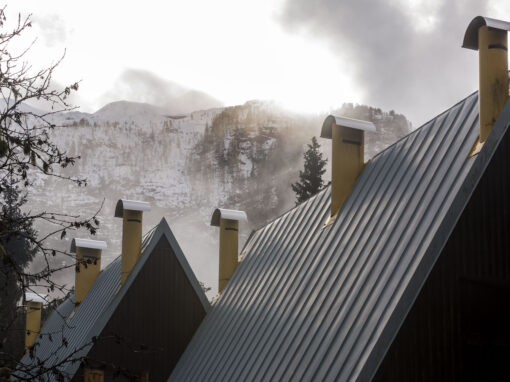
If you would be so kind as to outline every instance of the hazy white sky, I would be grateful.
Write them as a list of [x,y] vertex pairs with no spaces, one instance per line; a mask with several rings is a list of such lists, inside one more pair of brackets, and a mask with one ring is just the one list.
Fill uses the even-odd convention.
[[293,108],[306,111],[324,110],[333,105],[338,105],[338,99],[360,100],[360,96],[351,82],[341,60],[332,53],[325,44],[300,35],[287,32],[276,22],[282,1],[195,0],[177,1],[62,1],[18,0],[8,5],[8,15],[16,12],[33,13],[34,27],[30,34],[39,38],[33,52],[37,62],[45,63],[50,58],[56,58],[67,48],[66,58],[56,76],[57,82],[64,83],[82,79],[79,101],[84,111],[93,111],[107,102],[114,100],[111,88],[125,69],[140,69],[151,72],[162,78],[208,93],[226,104],[238,104],[250,99],[275,99]]
[[[94,111],[108,102],[116,100],[116,87],[124,72],[131,70],[143,70],[163,79],[206,92],[227,105],[238,104],[250,99],[274,99],[293,109],[306,112],[323,111],[345,102],[367,102],[406,113],[419,122],[464,96],[466,91],[476,90],[476,55],[461,52],[460,41],[469,20],[480,12],[487,12],[488,16],[510,19],[510,0],[392,0],[362,1],[330,0],[307,1],[293,0],[245,0],[121,1],[17,0],[8,2],[7,14],[13,18],[17,12],[33,13],[34,26],[27,37],[39,39],[32,52],[32,62],[41,66],[58,57],[67,49],[66,57],[55,78],[61,84],[82,80],[77,102],[83,111]],[[447,79],[462,75],[467,81],[457,87],[456,83],[447,84],[448,90],[432,98],[435,87],[446,82],[438,76],[438,84],[431,83],[432,90],[421,99],[417,96],[434,72],[443,71]],[[460,61],[450,60],[448,64],[440,51],[432,52],[429,46],[442,44],[436,32],[441,28],[454,30],[453,42],[442,41]],[[415,65],[413,60],[427,64],[405,77],[406,69]],[[370,23],[365,36],[355,30],[362,20]],[[404,82],[392,81],[390,86],[382,81],[378,90],[377,81],[398,77],[401,73]],[[396,35],[399,46],[382,46]],[[132,101],[144,101],[143,95],[131,94]],[[422,113],[424,100],[431,100],[426,114]],[[354,49],[347,41],[359,41],[360,45]],[[396,59],[378,61],[382,54]],[[416,40],[426,45],[418,50]],[[450,14],[462,15],[450,21]],[[363,71],[373,73],[365,77]],[[415,82],[415,78],[422,78],[422,82]]]

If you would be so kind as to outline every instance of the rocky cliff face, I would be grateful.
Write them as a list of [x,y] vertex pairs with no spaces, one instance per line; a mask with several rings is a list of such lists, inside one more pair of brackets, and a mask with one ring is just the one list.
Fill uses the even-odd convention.
[[[101,228],[96,238],[107,240],[109,247],[103,254],[103,264],[108,264],[120,253],[121,221],[112,217],[115,204],[119,198],[144,200],[152,203],[152,210],[144,215],[144,231],[147,231],[163,217],[167,219],[198,278],[215,291],[217,284],[217,230],[209,226],[211,212],[216,206],[245,210],[250,220],[248,226],[241,227],[242,243],[253,229],[276,217],[294,205],[294,195],[289,185],[297,180],[305,145],[314,135],[319,136],[324,115],[309,116],[288,112],[269,102],[251,101],[243,105],[199,111],[184,115],[168,115],[152,105],[118,102],[107,105],[94,114],[73,112],[60,116],[54,138],[59,145],[68,149],[70,154],[81,155],[81,159],[66,174],[88,178],[88,186],[81,188],[57,179],[37,178],[31,193],[31,210],[41,209],[85,216],[92,214],[104,203],[100,214]],[[367,136],[366,157],[370,157],[410,131],[410,124],[403,116],[368,107],[345,104],[338,112],[346,116],[373,121],[377,127],[378,132]],[[71,287],[73,281],[73,274],[71,270],[57,276]],[[321,142],[327,157],[330,152],[330,142],[325,140]],[[56,258],[55,262],[71,262],[69,258]],[[57,241],[55,245],[64,246],[70,244]],[[43,233],[47,227],[38,227]]]

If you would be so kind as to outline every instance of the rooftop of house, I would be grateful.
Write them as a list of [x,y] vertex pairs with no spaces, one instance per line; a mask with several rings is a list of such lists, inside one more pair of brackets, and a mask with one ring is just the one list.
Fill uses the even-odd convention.
[[506,105],[481,151],[473,157],[469,155],[478,135],[478,95],[477,91],[377,155],[368,162],[333,224],[325,227],[330,215],[330,187],[253,233],[243,250],[241,262],[223,293],[196,333],[169,379],[173,381],[204,380],[368,380],[372,377],[449,236],[510,123],[510,100]]
[[201,302],[206,312],[210,309],[210,305],[201,287],[182,252],[165,219],[162,219],[159,224],[149,231],[143,238],[140,258],[121,288],[121,255],[102,270],[88,293],[76,311],[74,311],[74,295],[69,297],[53,312],[45,323],[33,347],[32,357],[29,352],[24,356],[18,369],[17,373],[23,376],[23,365],[27,365],[27,370],[33,370],[33,365],[40,364],[47,369],[54,367],[57,373],[51,372],[47,374],[48,380],[59,380],[56,375],[60,373],[66,378],[71,378],[77,371],[83,358],[93,346],[95,337],[99,335],[146,262],[152,252],[162,237],[166,238],[185,273]]

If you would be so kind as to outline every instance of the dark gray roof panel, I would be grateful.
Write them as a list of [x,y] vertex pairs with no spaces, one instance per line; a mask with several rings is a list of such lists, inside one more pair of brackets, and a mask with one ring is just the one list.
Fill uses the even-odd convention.
[[[450,220],[454,224],[463,207],[452,210],[453,203],[460,193],[467,199],[470,192],[460,188],[468,184],[475,184],[472,167],[479,160],[487,161],[487,150],[494,150],[488,140],[481,153],[468,159],[468,154],[478,135],[478,109],[477,94],[473,94],[376,156],[369,162],[333,224],[323,229],[329,217],[330,189],[325,190],[254,233],[243,251],[244,257],[219,300],[203,322],[171,376],[172,381],[232,380],[254,381],[263,380],[359,380],[362,373],[368,380],[375,371],[386,350],[380,334],[391,341],[390,327],[395,333],[405,315],[397,317],[394,313],[398,304],[404,303],[404,310],[409,308],[427,274],[444,244],[440,244],[436,238],[445,236],[443,221]],[[507,103],[506,112],[510,121],[510,107]],[[413,280],[413,291],[408,288]]]

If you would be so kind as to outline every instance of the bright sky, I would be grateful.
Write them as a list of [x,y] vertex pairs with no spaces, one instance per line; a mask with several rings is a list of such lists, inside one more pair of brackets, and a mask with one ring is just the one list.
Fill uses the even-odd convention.
[[[356,82],[353,70],[360,68],[359,57],[349,57],[340,46],[306,28],[285,28],[280,17],[283,11],[284,0],[241,0],[121,1],[17,0],[8,2],[7,15],[14,21],[17,12],[33,14],[34,27],[26,37],[39,39],[32,51],[31,61],[37,67],[43,67],[67,50],[66,58],[54,78],[59,84],[68,84],[82,79],[76,103],[81,105],[81,110],[91,112],[122,97],[116,91],[122,74],[129,70],[149,72],[159,78],[207,93],[227,105],[241,104],[250,99],[268,99],[275,100],[296,111],[307,112],[325,111],[344,102],[375,102],[374,106],[394,108],[421,122],[423,109],[427,109],[426,117],[457,101],[474,89],[475,79],[466,86],[435,105],[424,108],[417,102],[400,102],[401,94],[408,98],[413,95],[401,91],[413,85],[400,84],[403,88],[392,86],[386,90],[398,96],[393,98],[383,93],[385,99],[369,99],[369,85]],[[395,6],[411,20],[421,41],[438,37],[431,33],[438,27],[445,4],[444,0],[380,0],[384,7]],[[331,20],[335,6],[349,7],[348,3],[323,0],[312,6],[304,1],[313,10],[324,8],[316,26]],[[510,19],[510,0],[488,0],[488,16]],[[454,57],[468,57],[464,63],[474,70],[476,59],[461,51],[459,41],[468,21],[462,20],[466,24],[450,26],[456,34]],[[390,78],[400,75],[401,68],[370,60],[369,70]],[[441,58],[420,52],[420,58],[432,60],[428,67],[441,68],[448,76],[453,69],[440,64]],[[388,21],[376,15],[377,28],[384,32]],[[381,47],[375,33],[372,39],[376,45],[365,47],[377,53]],[[331,36],[343,27],[334,22]],[[353,17],[366,17],[371,10],[360,9],[363,14]],[[130,101],[145,101],[135,94]],[[399,24],[390,25],[398,33]],[[404,66],[413,63],[403,59]],[[434,92],[438,84],[431,84]]]
[[307,112],[325,110],[345,100],[359,102],[361,95],[349,80],[349,73],[339,59],[320,42],[284,31],[277,21],[281,1],[196,0],[176,1],[89,1],[85,2],[63,1],[18,0],[9,4],[7,15],[13,19],[16,12],[33,13],[34,27],[30,33],[39,39],[33,51],[34,62],[43,63],[58,57],[67,48],[66,58],[55,78],[60,83],[70,83],[78,79],[82,80],[79,96],[82,111],[94,111],[108,102],[116,100],[107,94],[124,69],[140,69],[149,71],[164,79],[176,82],[186,87],[204,91],[228,105],[239,104],[251,99],[274,99],[293,109]]

